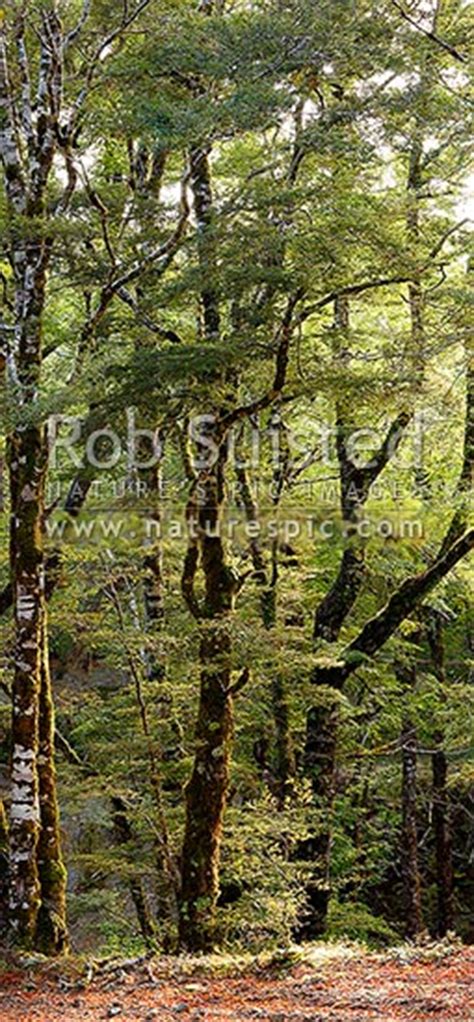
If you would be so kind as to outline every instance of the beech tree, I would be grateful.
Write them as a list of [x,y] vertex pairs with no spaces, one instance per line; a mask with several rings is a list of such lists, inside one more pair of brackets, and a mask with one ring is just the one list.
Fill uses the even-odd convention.
[[[18,408],[9,437],[11,516],[10,552],[12,597],[16,632],[16,651],[12,698],[12,781],[9,836],[10,851],[9,908],[11,925],[18,942],[54,953],[62,951],[67,943],[65,912],[65,872],[61,855],[54,767],[54,722],[48,661],[44,534],[45,503],[44,498],[48,456],[45,427],[38,412],[43,356],[43,327],[48,272],[53,255],[57,225],[68,212],[76,181],[73,151],[85,104],[104,53],[108,51],[148,5],[144,3],[120,16],[117,25],[91,50],[85,63],[75,47],[89,17],[89,4],[85,4],[77,22],[65,31],[57,2],[39,6],[19,4],[2,14],[0,83],[2,112],[0,151],[4,174],[4,189],[9,226],[6,256],[11,268],[13,299],[6,304],[10,314],[2,329],[8,403]],[[55,157],[63,158],[68,180],[59,197],[52,195]],[[88,321],[82,341],[94,324]],[[79,89],[74,72],[79,65]]]
[[9,535],[3,530],[1,609],[5,696],[11,716],[0,745],[11,749],[10,786],[0,785],[0,904],[16,943],[57,955],[67,947],[65,850],[71,862],[71,932],[79,940],[86,899],[100,898],[99,924],[115,901],[131,901],[118,941],[138,933],[148,947],[208,951],[222,939],[246,944],[351,932],[351,910],[363,939],[374,931],[381,940],[467,928],[457,897],[468,880],[467,854],[460,850],[469,782],[469,744],[462,702],[471,699],[472,522],[472,308],[469,210],[465,209],[472,129],[466,61],[471,30],[463,3],[439,0],[430,5],[336,1],[236,5],[142,0],[136,6],[30,0],[2,13],[1,145],[3,246],[0,273],[3,418],[8,470]]

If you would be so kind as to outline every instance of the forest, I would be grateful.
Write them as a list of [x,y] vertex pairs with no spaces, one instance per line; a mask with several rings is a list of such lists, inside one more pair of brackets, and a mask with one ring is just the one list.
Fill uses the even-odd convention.
[[372,951],[446,940],[474,944],[474,582],[473,563],[474,383],[472,2],[461,0],[3,0],[0,18],[0,938],[2,953],[41,957],[251,953],[352,941]]

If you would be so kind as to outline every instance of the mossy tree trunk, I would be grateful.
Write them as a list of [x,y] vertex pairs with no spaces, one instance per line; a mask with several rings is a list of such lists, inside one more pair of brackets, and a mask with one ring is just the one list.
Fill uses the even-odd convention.
[[[3,108],[0,129],[0,155],[3,165],[6,198],[10,215],[9,257],[13,272],[14,302],[12,309],[11,343],[7,344],[7,382],[10,405],[16,407],[16,422],[9,440],[9,465],[11,508],[10,567],[15,633],[15,657],[12,693],[12,752],[9,842],[9,918],[14,939],[24,947],[37,947],[39,914],[44,889],[53,901],[52,886],[58,883],[54,867],[46,885],[46,867],[49,856],[49,837],[43,827],[54,827],[51,862],[56,864],[58,836],[54,773],[50,692],[45,681],[46,591],[44,545],[44,492],[47,463],[47,444],[38,406],[42,361],[42,336],[47,274],[51,252],[46,201],[46,191],[57,143],[57,126],[62,94],[62,31],[55,3],[44,9],[43,28],[50,42],[45,47],[43,39],[38,89],[34,103],[29,88],[25,16],[19,16],[16,28],[16,62],[12,73],[9,63],[15,47],[9,47],[2,22],[0,29],[0,95]],[[15,113],[19,86],[22,90],[21,130]],[[64,933],[55,947],[55,940],[48,939],[48,951],[64,949]],[[46,719],[41,721],[41,713],[46,710]]]
[[402,831],[401,856],[405,911],[405,931],[408,938],[416,938],[421,932],[423,928],[421,897],[421,884],[418,857],[417,814],[417,738],[415,726],[409,717],[405,717],[401,733],[402,755]]
[[53,699],[50,668],[46,611],[44,609],[42,629],[42,649],[41,682],[39,704],[39,743],[38,766],[40,809],[40,831],[37,852],[37,857],[41,899],[37,922],[36,946],[48,955],[59,954],[67,949],[66,899],[66,870],[62,859],[60,826],[57,793],[54,746],[54,736],[55,732]]
[[[474,529],[469,529],[445,551],[443,543],[437,557],[428,568],[418,574],[406,578],[390,597],[384,607],[364,624],[360,631],[342,652],[339,660],[315,668],[312,675],[313,685],[336,689],[334,701],[325,697],[324,707],[317,705],[310,708],[307,715],[306,736],[306,748],[311,750],[311,757],[306,759],[307,769],[313,777],[311,764],[324,763],[324,775],[329,769],[335,771],[336,765],[337,721],[337,691],[342,690],[346,681],[367,658],[372,658],[394,634],[401,623],[419,606],[422,601],[462,558],[467,556],[474,547]],[[322,880],[319,867],[316,872],[318,888]],[[326,824],[330,825],[331,813],[329,805]]]
[[7,901],[8,889],[7,885],[8,871],[8,823],[5,808],[2,800],[0,798],[0,932],[4,932],[6,928],[8,919],[8,905]]
[[[201,634],[199,654],[201,666],[199,704],[196,728],[196,748],[193,769],[186,791],[186,814],[181,866],[179,937],[180,945],[190,950],[208,950],[215,941],[215,915],[218,897],[221,836],[229,781],[229,769],[232,734],[231,641],[229,618],[233,607],[234,581],[225,559],[225,552],[220,531],[224,495],[225,441],[218,428],[218,415],[210,415],[208,430],[214,453],[210,454],[203,443],[198,447],[199,466],[188,507],[190,541],[183,571],[183,594],[190,610],[200,620]],[[220,337],[220,313],[216,282],[217,265],[213,229],[214,211],[208,146],[198,146],[190,151],[190,170],[194,209],[197,225],[197,245],[199,269],[201,277],[201,333],[205,343],[214,344]],[[194,580],[199,563],[204,577],[205,593],[203,606],[199,608],[194,591]]]
[[186,820],[182,854],[182,876],[180,898],[180,945],[190,950],[209,950],[215,944],[215,913],[219,891],[219,872],[222,829],[229,781],[229,770],[233,723],[232,698],[230,691],[230,656],[231,646],[227,623],[224,619],[205,624],[200,647],[200,655],[202,663],[198,717],[196,729],[196,751],[192,774],[186,790]]
[[339,713],[339,702],[337,698],[312,706],[308,712],[304,756],[305,775],[310,779],[317,813],[317,820],[312,834],[298,846],[296,855],[300,860],[311,862],[311,877],[306,886],[306,905],[294,934],[299,941],[318,939],[325,931],[331,889],[330,876],[333,808],[336,785],[336,765]]
[[[414,940],[423,930],[423,921],[421,895],[421,879],[419,866],[418,841],[417,775],[418,767],[418,739],[416,725],[411,713],[410,700],[417,685],[416,650],[414,650],[408,662],[397,661],[395,665],[395,673],[402,687],[403,710],[400,743],[402,759],[401,806],[402,820],[400,842],[400,852],[406,937]],[[421,642],[422,632],[418,630],[411,635],[411,643]]]
[[[235,577],[227,565],[220,530],[222,505],[224,496],[224,474],[225,452],[221,446],[217,462],[210,471],[206,470],[196,490],[198,504],[191,499],[190,506],[198,539],[190,544],[183,579],[183,589],[188,605],[200,619],[201,635],[199,654],[201,667],[199,705],[196,729],[196,749],[192,774],[186,790],[186,818],[182,855],[179,936],[181,946],[191,950],[209,950],[215,942],[215,915],[219,890],[219,871],[222,828],[228,788],[233,724],[233,697],[231,679],[231,663],[232,643],[230,625],[236,586]],[[202,610],[198,610],[193,592],[193,583],[199,557],[204,577],[205,593]]]
[[433,803],[432,814],[435,844],[437,899],[437,918],[436,935],[441,938],[454,929],[454,881],[450,799],[447,785],[448,775],[448,762],[443,746],[445,737],[440,733],[434,737],[439,743],[439,747],[432,757],[432,797]]
[[42,433],[38,429],[31,428],[18,432],[10,441],[10,479],[12,514],[11,545],[11,565],[16,644],[13,689],[11,786],[9,842],[10,853],[9,884],[9,917],[15,940],[28,948],[35,945],[40,893],[37,854],[41,823],[40,815],[38,762],[39,744],[39,711],[42,674],[42,637],[44,606],[44,573],[41,518],[43,507],[44,450]]
[[47,637],[45,566],[43,545],[44,485],[47,457],[44,434],[41,429],[32,427],[24,431],[18,430],[10,439],[10,473],[12,514],[11,537],[11,564],[16,640],[15,666],[13,683],[12,750],[9,849],[9,918],[15,941],[27,947],[37,947],[49,954],[61,953],[66,947],[65,896],[66,875],[62,861],[54,759],[54,718]]
[[[443,937],[454,928],[454,878],[451,810],[451,802],[448,787],[448,760],[445,750],[445,736],[442,729],[438,727],[435,732],[434,737],[436,748],[431,758],[432,770],[432,823],[434,832],[437,897],[437,913],[436,936]],[[427,634],[434,671],[441,688],[441,703],[446,700],[445,686],[447,681],[445,665],[445,648],[442,616],[432,608],[427,609]]]
[[[157,929],[145,892],[141,875],[138,871],[134,876],[130,876],[129,885],[130,894],[136,911],[137,918],[144,941],[149,949],[156,949],[157,943]],[[118,840],[121,845],[132,845],[134,841],[134,833],[129,819],[127,803],[121,796],[112,795],[111,800],[114,825]]]

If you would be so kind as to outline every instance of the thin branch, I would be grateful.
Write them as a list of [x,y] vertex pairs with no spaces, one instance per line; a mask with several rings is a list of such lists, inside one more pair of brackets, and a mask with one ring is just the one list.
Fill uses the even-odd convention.
[[[125,617],[119,595],[114,583],[113,579],[108,579],[105,591],[111,601],[116,613],[122,640],[131,676],[134,683],[136,697],[144,738],[146,743],[150,772],[150,782],[155,802],[159,825],[159,838],[163,860],[163,864],[166,870],[169,887],[169,899],[171,915],[176,915],[176,897],[179,880],[177,870],[170,847],[167,821],[163,801],[163,793],[159,757],[153,737],[149,719],[148,708],[144,697],[142,673],[138,666],[133,652],[127,640],[127,629]],[[133,591],[129,585],[131,609],[135,625],[140,631],[140,624]]]
[[256,413],[268,407],[280,396],[285,384],[289,359],[289,349],[294,327],[293,315],[296,306],[303,296],[303,290],[299,288],[296,293],[289,298],[284,316],[276,335],[275,341],[279,342],[276,357],[276,363],[275,374],[272,386],[268,392],[259,399],[237,408],[223,417],[221,421],[221,426],[224,433],[236,422],[248,416]]
[[[332,291],[307,308],[303,310],[298,319],[298,324],[305,322],[311,315],[331,304],[341,297],[361,294],[365,291],[387,286],[413,282],[413,274],[383,278],[384,277],[345,286]],[[419,276],[427,271],[445,243],[452,235],[466,224],[471,222],[470,218],[466,218],[446,230],[429,253],[425,261],[418,271]]]
[[305,321],[316,312],[333,303],[340,297],[360,294],[368,290],[391,285],[398,284],[408,283],[412,280],[412,276],[403,275],[387,278],[380,278],[370,281],[365,281],[358,284],[347,285],[331,292],[303,311],[298,318],[298,324]]
[[65,164],[67,176],[67,182],[64,191],[55,208],[55,214],[60,215],[64,214],[68,208],[75,190],[78,176],[72,151],[70,145],[67,144],[62,147],[62,152]]
[[369,462],[359,470],[363,480],[364,489],[368,490],[385,468],[396,452],[403,438],[406,428],[411,421],[412,415],[410,412],[402,411],[392,422],[383,441],[375,455],[371,458]]
[[89,16],[91,8],[91,0],[84,0],[83,7],[80,17],[75,27],[65,36],[62,49],[64,55],[72,44],[80,34]]
[[113,299],[118,296],[124,300],[124,288],[146,272],[152,270],[155,275],[162,276],[173,260],[186,230],[189,214],[189,207],[186,194],[187,173],[182,180],[182,189],[180,206],[181,212],[175,229],[166,242],[138,260],[129,268],[107,283],[102,289],[97,305],[83,326],[79,340],[75,364],[68,379],[69,384],[76,379],[81,367],[90,341]]
[[[136,280],[145,270],[153,267],[155,273],[164,273],[174,256],[185,232],[190,211],[186,195],[186,186],[188,178],[187,174],[183,177],[180,204],[180,216],[175,229],[167,241],[139,260],[130,268],[112,282],[110,286],[115,295],[121,288]],[[158,268],[155,264],[160,263]]]
[[106,250],[113,268],[117,266],[117,258],[113,249],[108,228],[108,210],[96,190],[92,187],[86,169],[81,162],[81,173],[83,180],[86,193],[93,208],[98,212],[99,216],[104,244]]
[[117,297],[121,299],[134,313],[139,323],[144,326],[151,332],[164,340],[168,340],[172,343],[181,343],[181,338],[177,335],[175,331],[161,327],[157,324],[145,313],[140,308],[137,300],[124,286],[117,291]]
[[467,217],[444,232],[444,233],[429,253],[427,261],[421,272],[428,267],[428,264],[434,260],[441,250],[445,243],[451,236],[465,225],[472,222],[470,218]]
[[453,57],[460,62],[465,63],[467,59],[465,55],[461,54],[454,46],[443,39],[433,31],[425,28],[421,25],[395,0],[391,0],[392,4],[399,12],[404,19],[418,31],[428,38],[441,48],[447,52]]
[[142,0],[130,14],[125,8],[121,23],[103,39],[88,62],[88,68],[85,82],[72,108],[66,131],[68,137],[72,134],[79,114],[88,96],[98,67],[104,54],[108,51],[113,44],[138,18],[150,4],[152,0]]

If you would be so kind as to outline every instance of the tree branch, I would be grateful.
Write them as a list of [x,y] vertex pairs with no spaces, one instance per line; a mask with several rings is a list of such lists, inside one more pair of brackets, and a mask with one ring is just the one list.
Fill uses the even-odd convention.
[[373,656],[395,632],[400,625],[443,578],[465,557],[474,549],[474,527],[463,534],[445,553],[441,553],[430,567],[419,574],[408,577],[391,596],[384,607],[365,624],[359,633],[343,652],[341,661],[328,666],[317,667],[315,674],[319,684],[328,684],[340,689],[346,679],[360,667],[365,658]]
[[[132,12],[128,13],[126,9],[119,25],[102,40],[89,60],[85,83],[73,105],[66,129],[66,133],[70,138],[74,131],[78,116],[89,94],[95,74],[103,56],[113,44],[137,19],[150,4],[152,0],[141,0]],[[78,29],[80,31],[87,17],[88,11],[84,18],[84,9],[81,18],[81,23]]]
[[383,441],[378,450],[368,463],[359,470],[360,474],[362,478],[364,491],[367,493],[371,486],[376,480],[396,452],[402,440],[406,428],[410,422],[412,417],[412,412],[402,411],[392,422]]
[[289,349],[294,327],[293,316],[295,307],[303,296],[303,292],[300,288],[288,301],[285,313],[276,335],[275,342],[279,342],[276,357],[275,375],[272,386],[268,392],[259,399],[237,408],[223,417],[221,421],[221,426],[224,433],[235,423],[248,416],[256,413],[270,406],[280,395],[285,385],[289,358]]
[[399,12],[404,19],[418,31],[434,42],[434,43],[447,52],[457,60],[464,63],[468,59],[462,54],[451,44],[447,42],[439,36],[433,31],[425,28],[416,21],[396,0],[392,0],[392,4]]
[[81,32],[89,16],[91,8],[91,0],[84,0],[82,12],[75,27],[65,36],[62,49],[64,55],[69,48],[79,35]]

